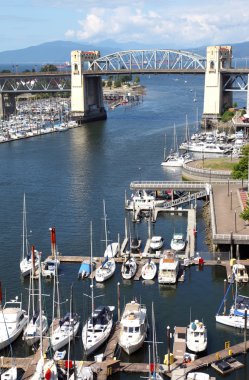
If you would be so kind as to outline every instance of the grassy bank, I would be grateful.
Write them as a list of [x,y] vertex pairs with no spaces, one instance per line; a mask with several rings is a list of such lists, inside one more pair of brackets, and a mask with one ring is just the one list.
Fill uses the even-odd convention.
[[231,157],[222,157],[218,158],[213,158],[195,161],[194,160],[191,164],[191,166],[202,169],[221,170],[233,170],[234,165],[239,161],[238,159],[234,159],[234,157],[231,161]]

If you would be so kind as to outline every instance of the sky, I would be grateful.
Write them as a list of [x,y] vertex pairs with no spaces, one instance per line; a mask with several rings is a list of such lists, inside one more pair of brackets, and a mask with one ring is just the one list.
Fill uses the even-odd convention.
[[192,0],[86,0],[0,0],[0,51],[14,50],[57,40],[97,44],[104,40],[111,39],[121,43],[131,41],[156,47],[184,49],[217,44],[230,44],[238,42],[249,41],[249,13],[248,0],[210,0],[206,1]]

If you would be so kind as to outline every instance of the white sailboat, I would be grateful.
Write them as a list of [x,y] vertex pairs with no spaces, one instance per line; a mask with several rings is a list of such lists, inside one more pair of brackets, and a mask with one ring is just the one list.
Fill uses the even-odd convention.
[[149,258],[147,262],[143,265],[141,272],[141,275],[144,280],[153,280],[156,275],[157,271],[157,267],[154,261],[150,258]]
[[56,232],[55,227],[51,227],[53,228],[50,228],[51,244],[51,258],[48,257],[43,263],[42,266],[42,275],[47,278],[51,278],[55,276],[55,271],[58,270],[60,263],[60,261],[58,257],[59,256],[59,252],[57,251],[56,240]]
[[[106,256],[105,260],[103,262],[100,266],[96,271],[95,274],[95,278],[97,282],[103,282],[105,281],[114,275],[116,267],[115,259],[112,257]],[[105,236],[105,253],[107,250],[108,242],[108,238],[107,233],[108,235],[107,226],[107,217],[105,207],[105,201],[103,201],[104,215]]]
[[[27,230],[27,226],[26,205],[26,199],[25,194],[24,192],[23,203],[23,231],[22,235],[23,239],[22,246],[22,257],[20,263],[20,268],[22,276],[26,276],[30,274],[32,268],[32,264],[31,253],[29,252]],[[38,258],[36,254],[35,255],[35,268],[39,267],[38,266]]]
[[[35,298],[34,275],[35,269],[33,265],[30,278],[29,296],[28,319],[28,323],[24,331],[23,336],[24,341],[29,345],[32,345],[40,340],[40,332],[42,329],[42,335],[45,335],[48,329],[48,321],[46,316],[43,311],[41,313],[35,311]],[[40,254],[38,254],[38,258],[39,264],[38,263],[39,273],[39,288],[38,292],[39,298],[42,297],[41,292],[41,271]],[[34,263],[35,251],[34,246],[32,246],[32,260]],[[41,303],[39,301],[39,306]],[[41,320],[40,318],[41,315]]]
[[125,258],[124,262],[122,263],[121,272],[123,279],[131,279],[135,276],[137,269],[137,264],[134,258],[129,256],[127,257],[129,258]]
[[[83,327],[82,332],[82,339],[83,345],[86,355],[90,355],[105,342],[108,338],[111,332],[113,324],[113,314],[114,306],[101,306],[95,309],[94,304],[94,293],[93,278],[91,278],[91,297],[91,315],[86,322]],[[92,223],[90,224],[91,246],[91,253],[93,249],[92,242]],[[90,295],[83,294],[88,297]]]

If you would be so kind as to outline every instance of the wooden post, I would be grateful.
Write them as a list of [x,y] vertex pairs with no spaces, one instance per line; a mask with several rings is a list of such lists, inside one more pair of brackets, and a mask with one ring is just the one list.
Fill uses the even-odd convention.
[[230,210],[232,210],[232,190],[230,193]]
[[231,230],[230,237],[230,259],[234,258],[233,257],[233,233]]
[[228,194],[227,194],[229,198],[229,189],[230,185],[229,187],[230,183],[229,178],[228,179],[228,184],[227,182],[228,188]]
[[120,284],[118,281],[117,286],[117,299],[118,315],[118,321],[120,321]]
[[168,352],[168,372],[170,372],[170,326],[167,326],[167,344],[168,348],[167,346]]
[[247,351],[247,346],[246,342],[247,338],[247,309],[245,309],[245,318],[244,333],[244,351],[245,355]]
[[227,289],[227,281],[228,280],[224,279],[224,309],[223,313],[225,316],[226,312],[226,298],[225,297]]

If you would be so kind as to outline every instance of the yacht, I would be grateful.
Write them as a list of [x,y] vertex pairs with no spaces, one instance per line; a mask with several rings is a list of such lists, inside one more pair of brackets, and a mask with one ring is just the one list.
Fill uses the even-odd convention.
[[113,314],[114,306],[99,306],[93,311],[91,316],[87,321],[83,327],[82,332],[82,339],[83,345],[86,355],[91,354],[99,348],[108,338],[112,329],[113,323]]
[[229,148],[224,147],[222,144],[212,143],[203,142],[199,141],[201,142],[193,142],[183,143],[180,145],[180,149],[186,150],[194,152],[206,153],[225,154],[226,154],[230,153],[231,149]]
[[206,327],[203,322],[198,321],[200,320],[195,320],[189,324],[187,328],[186,341],[187,346],[190,351],[197,353],[205,351],[207,347],[207,331]]
[[153,280],[156,275],[157,271],[157,267],[154,261],[150,258],[149,258],[147,262],[143,265],[141,272],[141,275],[144,280]]
[[192,159],[190,155],[188,154],[180,154],[177,152],[169,154],[161,164],[161,166],[172,168],[173,167],[182,167],[183,165],[184,164],[192,161]]
[[186,245],[186,240],[185,242],[184,235],[181,233],[174,233],[170,244],[172,250],[177,252],[179,251],[183,251]]
[[175,284],[177,281],[178,276],[179,272],[179,260],[176,254],[170,251],[166,251],[160,260],[159,265],[158,280],[159,284]]
[[147,310],[145,306],[140,304],[136,301],[132,301],[126,305],[121,319],[120,326],[121,326],[118,341],[118,343],[127,354],[129,355],[138,350],[142,346],[146,336],[147,332],[148,325],[147,316]]
[[0,350],[6,347],[18,338],[18,337],[22,332],[26,326],[28,322],[28,317],[26,311],[22,309],[22,302],[18,302],[18,296],[16,299],[6,302],[4,306],[0,312]]
[[164,204],[165,202],[164,200],[160,200],[155,197],[152,193],[148,193],[144,190],[138,190],[133,196],[132,194],[131,200],[127,202],[127,209],[132,210],[137,208],[144,209],[151,209],[156,206],[160,206]]
[[159,250],[163,247],[164,241],[164,239],[160,236],[154,236],[151,238],[150,245],[151,250],[155,251]]
[[103,262],[100,267],[98,267],[95,273],[95,280],[98,282],[103,282],[110,278],[115,272],[116,266],[115,259],[106,257],[106,258]]
[[122,265],[121,270],[121,272],[123,279],[131,279],[135,276],[137,269],[137,265],[135,259],[132,257],[128,257],[128,259],[125,259],[125,260]]
[[238,263],[237,263],[233,265],[232,269],[232,273],[236,282],[241,283],[241,282],[246,283],[248,282],[248,274],[245,265]]

